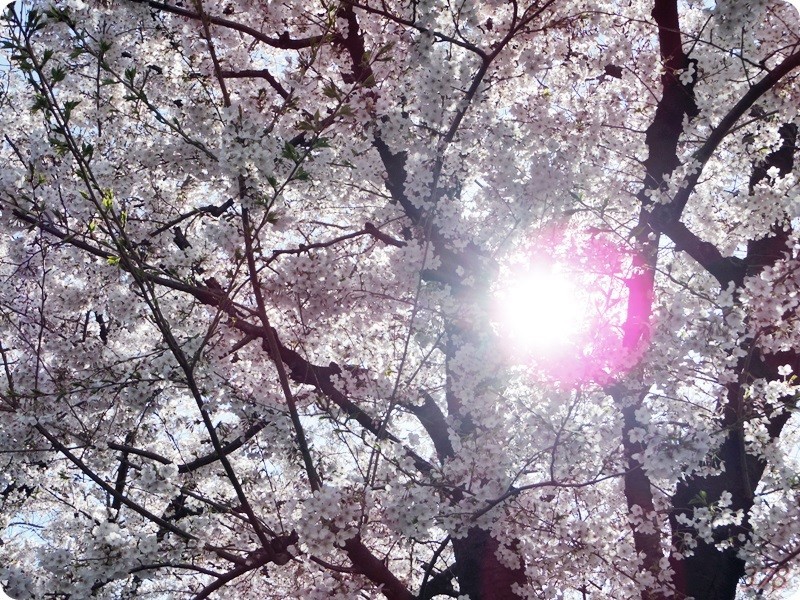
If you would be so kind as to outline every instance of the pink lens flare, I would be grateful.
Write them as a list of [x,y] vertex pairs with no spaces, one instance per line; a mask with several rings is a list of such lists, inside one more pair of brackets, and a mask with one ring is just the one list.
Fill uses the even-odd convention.
[[[630,269],[633,255],[613,242],[593,232],[572,233],[568,235],[560,233],[540,236],[507,260],[496,283],[491,306],[491,317],[505,354],[512,364],[529,366],[537,378],[558,384],[577,385],[590,382],[604,384],[617,378],[631,367],[636,358],[623,349],[623,326],[626,315],[628,296],[626,274]],[[557,243],[541,243],[555,239]]]

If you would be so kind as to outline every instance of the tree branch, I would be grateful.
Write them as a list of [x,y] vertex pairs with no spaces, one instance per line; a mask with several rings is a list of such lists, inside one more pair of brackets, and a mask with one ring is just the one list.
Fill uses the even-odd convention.
[[655,206],[651,211],[657,223],[679,218],[698,182],[704,167],[719,145],[740,117],[762,96],[770,90],[785,76],[800,65],[800,50],[790,55],[758,82],[751,87],[747,92],[726,115],[719,124],[711,133],[705,143],[694,155],[696,169],[688,177],[671,202],[667,204]]
[[[278,341],[280,356],[284,363],[289,367],[291,379],[297,383],[310,385],[319,390],[346,414],[357,421],[362,427],[380,439],[386,439],[399,444],[400,440],[389,432],[379,430],[381,425],[337,389],[331,378],[343,371],[335,362],[326,367],[315,365],[306,360],[298,353],[282,344]],[[138,270],[139,275],[153,284],[191,295],[204,304],[220,309],[231,317],[228,325],[253,338],[264,339],[266,334],[264,328],[249,322],[246,316],[223,291],[207,286],[194,285],[145,271]],[[14,209],[13,214],[18,218],[61,240],[104,260],[108,259],[109,253],[80,239],[74,234],[63,232],[57,227],[19,209]],[[423,472],[430,472],[434,467],[410,448],[404,448],[406,454],[414,460],[416,468]],[[187,472],[219,459],[220,455],[216,452],[212,455],[192,461],[183,466]],[[131,265],[120,263],[119,267],[125,270],[132,269]],[[235,450],[232,446],[239,442],[235,441],[225,447]],[[277,337],[276,331],[272,329],[273,334]],[[222,456],[229,452],[224,450]]]
[[[274,48],[289,50],[297,50],[316,46],[326,39],[324,35],[312,36],[307,38],[291,39],[286,31],[277,38],[270,37],[259,31],[246,25],[220,17],[207,16],[208,22],[215,25],[241,32],[260,42],[264,43]],[[145,3],[154,9],[196,20],[202,20],[203,16],[188,9],[151,0],[130,0],[136,3]]]
[[110,449],[122,452],[125,454],[135,454],[166,465],[172,464],[172,461],[156,453],[136,448],[127,444],[121,444],[114,442],[108,442],[107,445]]
[[330,247],[341,242],[366,235],[369,235],[385,244],[397,247],[402,247],[406,246],[406,242],[398,240],[379,230],[374,224],[367,222],[362,230],[340,236],[325,242],[317,242],[305,245],[301,245],[295,249],[285,249],[273,250],[271,257],[265,262],[269,263],[279,256],[289,254],[294,255],[298,255],[313,249],[325,248]]
[[289,100],[290,94],[271,74],[267,68],[262,69],[246,69],[234,71],[226,70],[221,70],[219,75],[223,78],[264,78],[274,90],[285,100]]
[[130,508],[135,512],[163,528],[186,540],[197,539],[196,536],[192,535],[161,518],[134,502],[107,483],[101,478],[80,459],[71,452],[52,434],[38,422],[34,427],[52,444],[54,448],[64,456],[107,493],[124,505]]
[[258,316],[263,325],[264,335],[270,355],[277,369],[280,383],[289,411],[295,432],[299,449],[302,455],[310,487],[314,491],[320,490],[321,480],[314,466],[302,424],[300,420],[295,400],[290,387],[275,333],[269,322],[259,280],[255,261],[249,217],[249,212],[248,208],[242,208],[242,222],[245,245],[245,252],[251,287],[255,297],[258,310]]
[[405,407],[414,414],[427,433],[433,443],[440,461],[453,457],[454,453],[452,445],[449,438],[448,428],[444,415],[432,397],[426,392],[422,391],[423,404],[421,406],[411,405]]
[[220,589],[235,579],[264,565],[262,564],[246,564],[238,565],[226,573],[221,575],[212,583],[206,586],[194,596],[194,600],[201,600],[208,597],[214,592]]
[[360,536],[354,536],[345,542],[344,549],[352,563],[358,567],[360,571],[373,582],[382,587],[381,591],[388,600],[415,600],[413,595],[388,568],[383,561],[379,560],[362,542]]

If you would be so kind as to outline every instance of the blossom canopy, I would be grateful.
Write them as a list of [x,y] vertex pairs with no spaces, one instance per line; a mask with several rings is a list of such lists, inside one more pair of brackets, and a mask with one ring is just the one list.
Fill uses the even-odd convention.
[[783,0],[603,0],[590,4],[568,0],[20,0],[5,7],[0,24],[0,586],[10,598],[88,598],[513,599],[728,600],[776,595],[793,584],[800,552],[800,478],[797,375],[800,371],[800,193],[796,173],[800,95],[800,13]]

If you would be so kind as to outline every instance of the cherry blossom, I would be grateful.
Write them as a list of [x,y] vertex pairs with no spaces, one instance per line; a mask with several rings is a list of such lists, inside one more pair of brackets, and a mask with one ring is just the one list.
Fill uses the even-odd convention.
[[739,2],[486,0],[257,2],[250,0],[20,0],[4,8],[0,29],[0,587],[12,598],[372,598],[729,600],[781,595],[796,580],[800,546],[800,424],[797,420],[800,326],[798,139],[800,48],[796,7],[782,1]]

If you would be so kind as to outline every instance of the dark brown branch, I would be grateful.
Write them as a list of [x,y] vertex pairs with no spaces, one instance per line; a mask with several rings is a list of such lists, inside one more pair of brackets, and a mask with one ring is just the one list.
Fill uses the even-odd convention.
[[[627,471],[624,476],[624,488],[626,500],[629,509],[638,506],[641,510],[641,518],[645,521],[655,518],[656,510],[650,480],[641,463],[635,456],[643,454],[646,449],[644,444],[640,442],[632,442],[630,438],[632,431],[641,425],[636,418],[635,412],[641,403],[625,405],[627,398],[614,396],[615,402],[621,409],[623,420],[622,435],[624,455],[627,465]],[[635,548],[642,558],[642,570],[654,574],[660,572],[661,568],[659,562],[662,557],[660,529],[655,523],[651,523],[651,531],[647,531],[634,526],[633,533]],[[642,598],[650,598],[643,594]]]
[[[661,79],[662,87],[662,96],[658,103],[653,120],[647,130],[645,140],[649,152],[644,164],[646,171],[645,189],[661,189],[664,176],[674,170],[679,164],[676,150],[680,136],[683,131],[683,119],[685,114],[691,118],[697,115],[697,108],[693,93],[693,83],[685,86],[680,80],[680,72],[690,66],[690,61],[683,51],[681,39],[676,0],[656,0],[652,14],[658,26],[660,54],[664,69]],[[639,194],[644,205],[649,202],[646,196]]]
[[[220,17],[208,16],[208,22],[215,25],[238,31],[272,47],[287,50],[296,50],[313,47],[327,39],[322,35],[305,38],[291,39],[286,31],[277,38],[270,37],[259,31],[246,25]],[[202,20],[201,15],[184,8],[151,0],[131,0],[137,3],[146,3],[152,8],[173,14],[196,20]]]
[[342,79],[346,84],[359,84],[368,87],[375,85],[374,75],[368,61],[364,40],[352,4],[343,1],[337,12],[337,17],[347,21],[347,37],[337,37],[337,42],[346,49],[349,55],[352,68],[351,74],[343,74]]
[[445,550],[450,543],[451,539],[449,534],[439,545],[434,552],[430,560],[427,564],[418,595],[418,600],[430,600],[434,597],[441,594],[450,595],[454,590],[452,581],[456,576],[455,569],[456,565],[450,566],[444,570],[432,576],[433,571],[441,553]]
[[[261,431],[266,425],[266,421],[260,421],[250,427],[233,441],[226,444],[222,447],[222,453],[227,456],[241,447]],[[178,466],[179,473],[187,473],[213,463],[219,460],[219,456],[215,451],[209,454],[195,459],[191,461]]]
[[64,456],[107,493],[116,499],[121,503],[152,522],[184,539],[197,539],[196,537],[170,523],[147,510],[117,491],[100,477],[81,460],[77,457],[46,429],[41,424],[37,424],[34,428],[38,431],[49,441],[56,450]]
[[112,252],[108,250],[104,250],[86,242],[77,237],[78,234],[61,231],[59,228],[45,221],[18,208],[14,208],[11,213],[17,218],[38,228],[43,231],[52,235],[66,242],[97,257],[107,259]]
[[172,463],[172,461],[156,453],[144,450],[125,444],[121,444],[114,442],[108,442],[108,447],[113,450],[119,451],[125,454],[134,454],[167,465]]
[[[314,365],[306,360],[299,354],[285,346],[280,345],[281,360],[289,367],[292,380],[298,383],[311,385],[321,392],[347,415],[355,420],[365,429],[380,439],[384,439],[400,444],[400,439],[380,427],[380,421],[371,417],[339,390],[333,382],[333,377],[343,372],[335,362],[326,367]],[[404,448],[407,455],[413,459],[416,468],[425,473],[432,471],[433,466],[409,448]]]
[[[123,494],[127,481],[127,477],[130,466],[128,459],[128,453],[123,451],[120,461],[120,465],[117,474],[117,476],[114,487],[118,495],[113,500],[111,506],[112,509],[118,511],[121,506],[120,498]],[[130,431],[126,437],[126,444],[129,444],[133,442],[135,438],[135,431]]]
[[[519,600],[519,595],[514,592],[516,587],[525,588],[527,582],[523,559],[517,568],[510,568],[498,559],[498,554],[501,544],[489,531],[478,527],[472,527],[467,532],[466,536],[452,539],[452,546],[457,565],[455,570],[458,578],[460,594],[472,598],[499,600]],[[518,542],[512,542],[512,549]],[[486,590],[491,590],[487,595]],[[522,557],[520,552],[517,556]]]
[[[713,532],[714,542],[733,541],[728,548],[721,550],[714,544],[700,539],[692,555],[682,560],[672,560],[676,583],[683,594],[714,600],[726,600],[733,597],[739,580],[745,572],[745,562],[736,554],[742,546],[740,539],[748,540],[751,532],[749,512],[754,502],[754,493],[767,465],[765,459],[748,452],[743,424],[768,414],[766,429],[771,440],[777,439],[792,414],[786,407],[795,407],[797,399],[794,395],[786,396],[756,412],[751,402],[745,401],[746,388],[753,379],[780,380],[779,366],[789,364],[795,373],[800,367],[800,356],[795,350],[766,354],[759,351],[756,340],[749,340],[746,354],[737,363],[738,380],[727,385],[727,399],[717,425],[726,435],[721,444],[713,450],[713,460],[725,465],[725,473],[703,477],[695,476],[680,481],[672,498],[673,510],[670,514],[670,525],[677,540],[684,534],[695,535],[694,528],[678,521],[678,515],[692,516],[695,501],[701,493],[706,502],[716,502],[724,492],[730,494],[730,509],[742,511],[744,517],[741,523],[717,527]],[[786,254],[791,230],[780,221],[772,226],[770,234],[761,239],[749,241],[746,259],[738,261],[736,277],[730,278],[738,287],[742,285],[746,274],[755,275],[768,266],[772,266]],[[766,176],[770,168],[776,167],[780,175],[788,174],[793,169],[797,130],[792,124],[780,127],[782,146],[755,166],[750,182],[750,189]]]
[[398,240],[381,231],[372,222],[366,222],[364,226],[364,232],[383,242],[383,243],[397,247],[403,247],[407,245],[405,241]]
[[[130,272],[134,272],[149,282],[158,285],[177,291],[185,292],[193,296],[205,304],[220,307],[228,314],[237,317],[241,316],[233,308],[229,299],[221,291],[198,285],[193,285],[136,268],[127,263],[120,263],[119,267]],[[43,231],[52,235],[62,241],[104,260],[108,259],[115,251],[101,248],[87,242],[77,233],[63,231],[56,226],[18,208],[14,208],[11,213],[17,218],[38,228]]]
[[[773,264],[785,252],[788,233],[782,222],[774,224],[769,235],[759,240],[753,240],[748,243],[748,252],[745,260],[735,257],[724,257],[714,245],[701,239],[687,228],[679,219],[683,209],[680,203],[688,202],[688,196],[679,198],[684,189],[682,189],[671,204],[655,206],[648,216],[648,222],[653,229],[669,236],[676,245],[676,249],[685,251],[720,282],[723,287],[732,281],[739,287],[748,273],[756,272],[768,264]],[[755,166],[749,182],[749,190],[751,195],[755,186],[766,178],[770,168],[777,168],[779,176],[784,176],[792,170],[797,146],[797,125],[786,123],[779,130],[782,142],[781,147],[768,155],[763,161]],[[699,173],[694,178],[695,184]],[[728,125],[733,127],[734,121]]]
[[130,569],[129,573],[133,574],[145,571],[167,568],[189,570],[214,577],[221,577],[223,574],[213,570],[187,563],[165,563],[151,563],[138,566]]
[[398,203],[402,208],[410,220],[415,224],[419,223],[422,218],[422,211],[411,203],[405,194],[405,181],[407,176],[405,166],[407,157],[405,152],[401,152],[393,153],[385,142],[381,138],[375,137],[373,144],[376,148],[383,163],[387,176],[385,184],[394,202]]
[[274,329],[271,326],[267,314],[257,270],[255,263],[248,209],[244,208],[242,212],[242,221],[245,246],[245,254],[247,262],[251,287],[255,297],[258,310],[258,316],[262,323],[265,334],[264,338],[269,352],[277,369],[280,383],[287,405],[295,432],[299,449],[302,456],[310,487],[314,491],[320,489],[322,482],[314,466],[313,462],[293,394],[291,390]]
[[[698,114],[692,84],[684,85],[680,79],[680,71],[690,66],[689,59],[683,51],[678,16],[677,0],[655,0],[652,15],[658,27],[660,54],[664,69],[661,79],[662,91],[652,122],[646,131],[645,142],[649,153],[643,164],[645,169],[643,185],[637,197],[641,204],[639,219],[633,235],[637,252],[633,258],[633,272],[626,282],[629,294],[626,318],[623,327],[623,347],[634,358],[643,350],[642,346],[647,342],[654,290],[654,276],[658,259],[659,231],[650,224],[647,209],[652,203],[650,193],[663,187],[664,177],[673,172],[680,163],[677,154],[678,143],[683,131],[684,117],[692,118]],[[642,394],[617,383],[609,391],[623,417],[623,423],[620,434],[628,470],[623,478],[625,498],[629,511],[638,506],[645,519],[656,512],[650,480],[642,465],[635,457],[644,451],[644,444],[631,442],[630,433],[640,426],[634,413],[643,400]],[[660,573],[662,555],[659,528],[650,533],[632,526],[632,535],[635,549],[642,561],[641,570],[653,574]],[[642,598],[653,599],[660,598],[659,594],[643,591]],[[640,381],[633,381],[634,388],[644,387]]]
[[764,77],[750,88],[747,92],[725,116],[719,124],[711,133],[706,141],[694,156],[696,163],[696,169],[687,178],[684,184],[669,204],[655,206],[652,211],[656,219],[660,221],[679,218],[698,182],[704,167],[719,145],[741,116],[745,114],[759,98],[769,91],[785,76],[800,65],[800,52],[796,52],[786,58]]
[[465,41],[419,25],[414,20],[410,20],[391,14],[388,10],[362,4],[351,0],[347,0],[348,4],[359,9],[367,13],[379,15],[393,22],[410,28],[420,32],[432,35],[435,39],[450,43],[463,48],[476,54],[482,59],[486,57],[486,52],[477,46]]
[[195,5],[201,20],[203,30],[203,34],[208,46],[209,54],[212,60],[215,76],[219,84],[223,100],[223,105],[228,108],[231,105],[229,93],[224,79],[221,74],[221,66],[219,62],[211,33],[210,24],[210,20],[203,7],[202,0],[194,0]]
[[450,441],[447,424],[444,415],[432,397],[427,392],[421,392],[424,403],[420,406],[411,405],[407,407],[417,418],[423,427],[433,443],[440,461],[453,457],[454,454],[452,445]]
[[235,71],[223,70],[219,71],[222,78],[264,78],[269,84],[283,99],[288,100],[290,96],[290,94],[270,72],[266,69],[247,69]]
[[658,26],[659,47],[664,67],[674,72],[686,67],[686,57],[683,51],[681,37],[677,2],[673,0],[656,0],[651,15]]
[[[219,461],[235,493],[243,511],[265,551],[269,551],[268,529],[256,515],[245,493],[235,469],[222,451],[222,447],[219,437],[213,424],[202,393],[196,381],[193,365],[189,362],[175,336],[169,323],[163,314],[157,301],[152,281],[148,279],[138,257],[134,254],[127,251],[122,242],[117,244],[120,251],[120,265],[131,274],[140,292],[150,311],[151,316],[163,339],[184,375],[186,386],[194,400],[209,439],[215,452],[219,455]],[[214,290],[215,295],[225,296],[224,292]],[[124,230],[119,228],[124,240]]]
[[370,580],[381,587],[381,591],[388,600],[416,600],[410,592],[388,568],[385,563],[377,558],[362,542],[359,536],[354,536],[345,542],[344,549],[352,563]]
[[441,572],[435,574],[427,581],[427,585],[421,589],[417,597],[420,600],[431,600],[436,597],[441,596],[445,596],[453,598],[459,597],[460,595],[453,585],[453,579],[456,578],[456,565],[452,565]]
[[[390,433],[380,431],[380,424],[373,419],[338,390],[331,379],[342,372],[340,367],[333,363],[326,367],[318,366],[309,362],[296,352],[278,342],[281,358],[290,369],[290,377],[297,383],[311,385],[320,391],[343,411],[376,437],[400,443],[399,439]],[[263,328],[248,321],[245,316],[233,303],[224,292],[210,287],[190,284],[145,271],[137,270],[138,275],[153,284],[191,295],[204,304],[218,308],[231,317],[228,325],[253,338],[264,339],[265,333]],[[109,252],[96,247],[75,236],[18,209],[14,209],[13,214],[18,218],[48,233],[61,240],[104,260],[108,258]],[[409,448],[405,448],[406,453],[413,459],[416,467],[422,472],[429,472],[433,469],[432,465]],[[193,461],[184,465],[187,471],[212,462],[219,457],[215,451],[214,455]],[[120,262],[120,268],[127,270],[134,267]]]
[[206,586],[194,596],[194,600],[201,600],[208,597],[214,592],[220,589],[235,579],[264,565],[255,563],[253,564],[243,564],[235,567],[226,573],[220,576],[212,583]]
[[648,222],[653,229],[667,235],[675,244],[675,250],[684,251],[696,261],[724,287],[731,281],[740,284],[744,273],[744,263],[740,258],[723,256],[716,246],[703,240],[691,231],[679,220],[660,221],[655,215],[649,215]]
[[233,199],[231,198],[224,203],[218,206],[212,205],[208,205],[196,208],[173,219],[150,233],[150,237],[154,237],[163,232],[179,224],[185,220],[199,214],[209,214],[215,217],[221,217],[227,210],[233,206]]
[[460,103],[448,130],[443,137],[434,171],[434,187],[439,179],[443,162],[445,149],[452,142],[486,75],[492,62],[502,53],[515,36],[548,8],[555,0],[547,0],[530,13],[526,11],[521,18],[517,21],[516,12],[512,25],[503,37],[494,44],[491,53],[482,53],[480,65]]
[[354,567],[344,567],[336,565],[319,558],[314,555],[309,556],[309,560],[318,564],[329,570],[339,573],[352,574],[361,574],[360,570]]
[[286,249],[274,250],[267,262],[271,262],[280,255],[298,255],[313,249],[317,249],[330,247],[341,242],[362,236],[369,235],[389,245],[397,247],[403,247],[407,244],[403,241],[398,240],[379,230],[374,224],[367,222],[363,229],[352,233],[340,236],[325,242],[317,242],[306,245],[301,245],[297,248],[293,249]]
[[[737,363],[739,379],[727,386],[727,400],[722,418],[718,422],[719,429],[727,434],[723,441],[712,453],[714,464],[725,464],[725,471],[716,475],[687,477],[679,481],[671,500],[670,524],[676,539],[680,540],[683,534],[696,535],[694,528],[678,522],[678,515],[683,514],[691,518],[699,498],[708,504],[717,502],[725,491],[730,494],[729,509],[734,511],[741,510],[744,516],[740,524],[727,524],[714,529],[712,544],[700,539],[691,556],[671,560],[678,589],[687,596],[712,600],[728,600],[734,597],[739,580],[745,573],[745,561],[737,555],[743,544],[740,535],[747,541],[751,532],[750,511],[754,503],[754,492],[768,463],[763,458],[748,452],[744,434],[744,423],[760,416],[744,398],[749,383],[755,379],[775,380],[780,378],[778,370],[781,365],[789,364],[796,373],[800,367],[800,355],[794,351],[763,355],[752,342],[748,354]],[[792,414],[791,410],[776,411],[778,405],[766,406],[764,412],[768,415],[766,429],[770,439],[777,439]],[[793,407],[796,403],[795,395],[778,399],[785,407]],[[720,549],[716,544],[726,542],[726,548]]]

